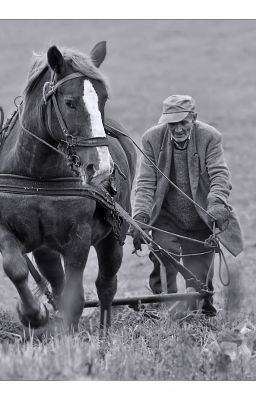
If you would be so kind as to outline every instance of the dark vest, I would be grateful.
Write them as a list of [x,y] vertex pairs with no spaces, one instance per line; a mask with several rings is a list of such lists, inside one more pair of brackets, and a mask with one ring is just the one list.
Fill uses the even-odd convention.
[[[206,225],[205,224],[196,211],[195,206],[178,191],[170,185],[165,197],[160,214],[156,222],[156,225],[167,225],[171,228],[177,231],[177,228],[186,231],[195,231],[205,229]],[[192,194],[190,184],[187,157],[187,150],[178,150],[174,145],[170,173],[170,179],[185,193],[192,199]]]

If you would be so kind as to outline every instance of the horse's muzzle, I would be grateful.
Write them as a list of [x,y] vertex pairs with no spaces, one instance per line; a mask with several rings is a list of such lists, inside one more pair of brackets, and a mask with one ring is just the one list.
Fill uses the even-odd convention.
[[85,167],[81,166],[79,169],[79,173],[81,177],[83,185],[89,184],[93,186],[97,186],[110,179],[111,175],[113,174],[114,168],[114,164],[111,163],[111,167],[103,170],[98,170],[96,169],[94,164],[90,163],[92,164],[89,164]]

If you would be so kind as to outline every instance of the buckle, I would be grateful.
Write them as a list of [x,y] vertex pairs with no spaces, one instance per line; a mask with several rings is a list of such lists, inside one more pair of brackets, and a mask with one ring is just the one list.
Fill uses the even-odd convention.
[[66,136],[65,143],[66,143],[68,147],[73,147],[77,145],[77,138],[69,134],[67,135]]

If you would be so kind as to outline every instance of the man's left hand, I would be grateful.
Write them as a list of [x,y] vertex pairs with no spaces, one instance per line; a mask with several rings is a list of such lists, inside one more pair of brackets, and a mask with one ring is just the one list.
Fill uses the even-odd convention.
[[225,223],[229,220],[230,212],[228,208],[225,204],[221,203],[214,203],[214,204],[208,206],[207,212],[212,215],[216,223],[216,227],[217,227],[221,230],[223,230]]

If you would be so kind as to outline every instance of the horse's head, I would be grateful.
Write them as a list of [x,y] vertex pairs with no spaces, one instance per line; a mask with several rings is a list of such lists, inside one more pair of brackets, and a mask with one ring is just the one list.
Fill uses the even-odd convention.
[[[44,75],[43,95],[45,106],[45,111],[43,120],[52,139],[60,150],[66,153],[68,163],[76,173],[80,175],[84,184],[98,185],[109,177],[113,169],[113,162],[109,152],[107,140],[103,124],[105,103],[108,96],[106,83],[98,68],[105,58],[106,52],[106,42],[100,42],[94,47],[89,56],[69,50],[60,51],[56,46],[50,47],[47,53],[48,71]],[[49,70],[51,75],[49,80]]]

